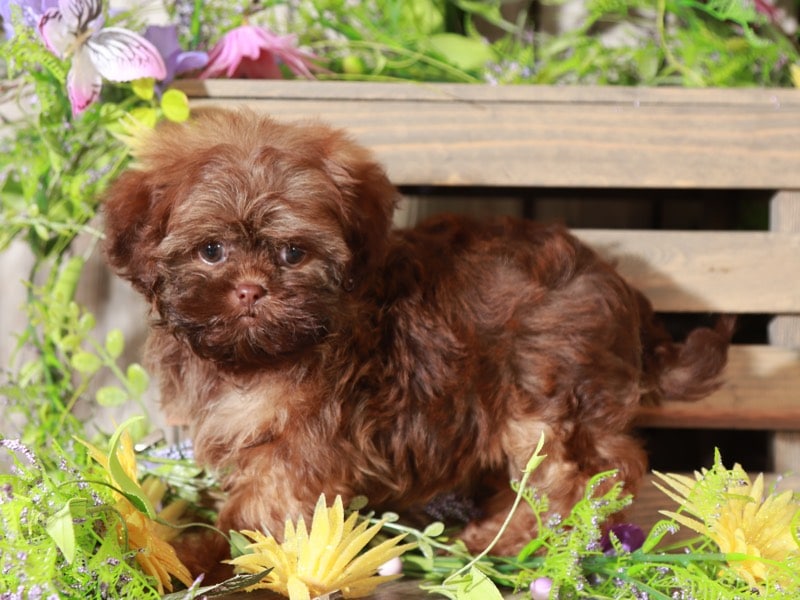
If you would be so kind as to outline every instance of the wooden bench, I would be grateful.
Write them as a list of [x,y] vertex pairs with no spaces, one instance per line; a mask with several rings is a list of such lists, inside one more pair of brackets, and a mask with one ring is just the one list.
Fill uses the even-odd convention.
[[624,275],[647,294],[660,312],[764,313],[775,316],[770,325],[770,344],[733,347],[726,385],[705,401],[642,409],[638,424],[649,427],[682,428],[764,429],[773,432],[774,470],[800,470],[800,111],[800,90],[734,90],[540,86],[494,87],[480,85],[211,80],[181,82],[196,107],[209,104],[246,105],[281,119],[319,118],[346,129],[375,152],[396,184],[403,186],[576,189],[590,193],[609,188],[647,191],[657,189],[698,190],[763,190],[771,194],[771,230],[760,232],[727,231],[577,230],[577,235],[617,262]]

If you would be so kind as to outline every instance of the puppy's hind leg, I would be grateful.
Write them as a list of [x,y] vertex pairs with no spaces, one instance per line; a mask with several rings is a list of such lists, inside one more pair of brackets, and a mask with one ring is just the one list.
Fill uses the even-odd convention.
[[626,492],[633,492],[646,467],[646,459],[640,444],[632,437],[625,433],[612,434],[607,431],[591,431],[589,427],[571,426],[565,423],[559,428],[551,427],[535,420],[524,422],[516,421],[506,429],[502,437],[505,452],[508,458],[508,479],[518,481],[522,478],[524,470],[537,445],[541,432],[545,433],[544,459],[531,474],[527,484],[533,494],[547,499],[547,510],[537,517],[524,499],[510,518],[508,516],[513,506],[516,494],[507,479],[504,486],[499,480],[493,484],[493,491],[481,505],[482,516],[468,525],[460,535],[471,552],[480,552],[494,540],[504,523],[506,527],[491,553],[497,555],[514,555],[536,536],[538,519],[546,520],[556,516],[563,518],[569,515],[574,505],[584,496],[588,482],[594,475],[606,471],[617,470],[617,476],[608,480],[593,493],[602,495],[618,481],[626,482]]
[[552,429],[540,421],[530,419],[511,421],[504,431],[498,433],[507,461],[507,470],[490,481],[485,482],[485,488],[478,491],[486,499],[480,503],[481,517],[469,523],[459,536],[473,553],[481,551],[494,541],[503,526],[505,528],[490,553],[497,555],[514,555],[536,535],[537,517],[523,499],[513,514],[509,516],[517,495],[510,482],[520,482],[523,478],[525,469],[537,447],[540,437],[544,433],[546,441],[543,452],[547,456],[530,475],[527,484],[534,494],[546,494],[552,506],[552,498],[559,507],[580,498],[580,489],[575,484],[579,477],[577,466],[565,459],[565,451]]

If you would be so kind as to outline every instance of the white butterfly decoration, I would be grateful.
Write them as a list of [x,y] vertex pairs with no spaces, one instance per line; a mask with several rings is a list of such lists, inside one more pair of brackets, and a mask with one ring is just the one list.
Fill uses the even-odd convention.
[[60,58],[72,57],[72,62],[67,81],[67,89],[74,116],[80,114],[99,97],[103,78],[117,82],[122,82],[149,77],[162,80],[166,75],[165,63],[158,51],[148,40],[130,30],[117,27],[103,28],[102,0],[59,0],[57,8],[50,8],[41,17],[38,23],[38,29],[47,48]]

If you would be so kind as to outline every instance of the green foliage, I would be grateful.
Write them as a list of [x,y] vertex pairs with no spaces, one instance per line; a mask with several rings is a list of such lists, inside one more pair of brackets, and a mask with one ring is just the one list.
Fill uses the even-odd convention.
[[588,0],[584,19],[576,28],[552,37],[536,30],[536,25],[524,12],[513,22],[506,20],[501,11],[503,0],[472,1],[468,0],[388,0],[353,3],[346,0],[320,0],[300,3],[274,0],[250,17],[276,30],[295,33],[322,58],[331,78],[508,83],[714,86],[791,86],[790,65],[800,63],[800,47],[796,33],[788,33],[744,0],[717,0],[709,2],[690,0]]
[[[518,555],[523,561],[535,552],[542,553],[544,558],[536,571],[536,577],[549,577],[553,582],[553,588],[566,598],[586,587],[588,583],[583,567],[583,561],[588,557],[602,556],[599,541],[602,534],[601,527],[613,515],[630,505],[631,497],[623,493],[623,483],[614,479],[614,473],[601,473],[589,481],[583,498],[576,503],[571,513],[562,519],[559,515],[551,515],[540,526],[540,534]],[[534,497],[529,504],[532,510],[536,510],[538,502]],[[525,489],[524,496],[531,497],[534,493]],[[606,493],[598,494],[604,488]]]
[[[488,591],[489,581],[513,589],[526,589],[536,579],[545,578],[552,585],[550,598],[561,600],[584,598],[618,600],[638,600],[642,598],[669,600],[679,591],[687,598],[706,598],[718,600],[755,600],[765,597],[778,600],[788,600],[796,596],[796,587],[769,587],[765,595],[739,578],[728,563],[748,558],[742,555],[725,554],[706,536],[675,544],[665,544],[668,535],[679,530],[675,521],[661,521],[654,525],[640,549],[628,551],[612,536],[612,551],[604,551],[600,543],[602,525],[632,502],[613,472],[597,475],[588,483],[584,496],[565,517],[550,513],[547,500],[530,487],[516,486],[518,496],[526,499],[527,509],[532,510],[538,523],[537,533],[526,547],[515,557],[470,556],[462,542],[448,537],[451,533],[432,526],[422,532],[390,523],[391,532],[402,531],[418,541],[419,554],[408,554],[403,557],[406,573],[424,578],[423,588],[455,600],[493,597],[494,591]],[[701,486],[693,498],[702,506],[718,492],[736,478],[740,470],[721,467],[720,460],[711,471],[708,486]]]
[[[0,439],[4,463],[9,456],[14,466],[10,474],[0,474],[0,589],[16,593],[18,598],[55,597],[67,599],[105,598],[109,597],[146,599],[159,597],[148,578],[136,567],[132,554],[117,536],[108,532],[114,531],[119,517],[109,506],[110,492],[105,486],[89,483],[96,471],[86,462],[85,452],[77,445],[71,445],[62,451],[59,445],[53,443],[45,464],[18,440]],[[80,457],[80,462],[73,460],[74,455]]]
[[[86,261],[102,235],[93,225],[103,189],[118,175],[129,159],[126,147],[111,133],[126,112],[144,101],[122,88],[106,87],[105,101],[94,105],[80,118],[73,118],[65,86],[68,64],[49,52],[30,28],[19,25],[13,38],[0,44],[0,57],[5,63],[24,117],[5,126],[8,133],[0,142],[0,252],[15,240],[26,242],[33,256],[33,265],[28,275],[27,324],[18,341],[22,364],[0,384],[0,394],[11,400],[6,411],[22,413],[25,425],[21,438],[37,452],[53,439],[65,440],[84,429],[72,412],[77,402],[85,395],[93,379],[100,373],[110,373],[120,384],[104,386],[96,400],[107,406],[141,398],[147,386],[147,377],[139,365],[128,366],[125,373],[117,364],[125,343],[119,331],[112,331],[103,344],[94,338],[95,318],[74,300]],[[31,112],[30,96],[35,97],[39,105]],[[79,251],[76,240],[84,240]]]

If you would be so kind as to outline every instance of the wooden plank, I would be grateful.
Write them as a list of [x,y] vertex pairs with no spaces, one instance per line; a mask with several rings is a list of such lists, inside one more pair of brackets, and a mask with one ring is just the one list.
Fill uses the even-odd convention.
[[[778,232],[800,232],[800,190],[782,190],[772,198],[770,206],[770,230]],[[778,431],[772,435],[772,451],[774,462],[774,468],[779,471],[800,470],[800,431]],[[770,324],[769,331],[770,343],[780,347],[800,349],[800,315],[795,314],[789,315],[777,315]],[[800,288],[800,279],[796,279],[796,283]]]
[[631,230],[574,230],[576,235],[617,265],[622,274],[649,297],[658,310],[670,312],[800,313],[800,234],[769,232],[698,232]]
[[176,80],[173,85],[185,91],[191,98],[305,100],[315,99],[345,101],[366,100],[376,102],[391,101],[424,101],[450,103],[454,101],[537,104],[555,103],[596,104],[674,105],[683,107],[696,105],[715,106],[741,106],[800,109],[800,94],[789,88],[704,88],[660,87],[594,86],[507,85],[503,86],[429,82],[392,82],[220,79],[196,80]]
[[394,84],[286,81],[282,82],[206,81],[180,84],[193,96],[193,105],[249,106],[285,120],[319,118],[345,128],[376,153],[397,185],[472,185],[548,187],[574,187],[775,189],[800,187],[800,90],[703,90],[595,87],[503,86],[443,84]]
[[706,399],[696,402],[665,402],[662,406],[641,408],[636,423],[642,427],[740,429],[800,431],[800,351],[772,346],[741,345],[731,347],[726,374],[726,382],[721,389]]

